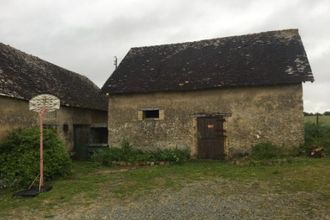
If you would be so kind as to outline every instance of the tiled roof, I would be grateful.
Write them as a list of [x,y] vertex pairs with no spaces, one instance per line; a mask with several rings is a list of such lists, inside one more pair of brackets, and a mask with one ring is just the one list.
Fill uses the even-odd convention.
[[112,94],[141,93],[164,91],[185,91],[218,88],[249,86],[261,86],[287,84],[294,84],[314,80],[312,73],[298,30],[294,29],[287,30],[272,31],[253,34],[174,44],[132,48],[125,57],[120,64],[107,81],[102,88],[103,92]]
[[99,88],[91,81],[86,77],[70,71],[33,56],[25,53],[10,46],[0,43],[0,96],[4,96],[27,100],[39,94],[46,93],[54,95],[60,98],[62,105],[74,107],[103,110],[107,110],[106,97],[101,93]]

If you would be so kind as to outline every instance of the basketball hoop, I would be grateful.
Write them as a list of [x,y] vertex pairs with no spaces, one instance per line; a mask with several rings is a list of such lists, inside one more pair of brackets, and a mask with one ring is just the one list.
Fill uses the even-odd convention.
[[29,110],[31,110],[37,112],[45,111],[50,112],[54,111],[60,108],[60,100],[56,97],[52,95],[47,94],[44,94],[36,96],[29,101]]
[[44,179],[43,172],[44,174],[43,157],[43,123],[44,117],[47,112],[52,112],[60,108],[60,100],[56,97],[52,95],[48,94],[44,94],[33,97],[29,102],[29,110],[37,112],[39,117],[40,140],[40,165],[39,186],[39,192],[43,191],[44,189]]

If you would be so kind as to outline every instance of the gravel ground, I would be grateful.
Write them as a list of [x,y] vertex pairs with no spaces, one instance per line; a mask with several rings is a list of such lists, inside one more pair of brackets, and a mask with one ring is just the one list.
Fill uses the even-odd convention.
[[154,191],[145,194],[136,199],[128,200],[114,200],[110,203],[99,201],[84,211],[74,212],[59,215],[54,218],[58,219],[330,219],[330,210],[320,201],[324,200],[321,195],[314,193],[299,192],[287,194],[275,189],[257,182],[253,183],[241,183],[220,179],[209,181],[201,181],[192,183],[178,190]]

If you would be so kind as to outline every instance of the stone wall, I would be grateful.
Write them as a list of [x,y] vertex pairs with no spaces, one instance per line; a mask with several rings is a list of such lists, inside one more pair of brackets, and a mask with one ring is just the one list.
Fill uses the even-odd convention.
[[[68,150],[72,151],[73,147],[73,127],[75,124],[80,125],[88,125],[102,123],[106,123],[107,119],[107,115],[106,111],[102,111],[85,109],[79,108],[65,107],[61,106],[60,110],[53,112],[47,114],[45,120],[45,124],[56,129],[58,133],[66,143]],[[13,129],[23,127],[29,127],[36,126],[38,118],[37,113],[29,111],[28,106],[28,101],[22,100],[0,96],[0,139],[4,137]]]
[[6,97],[1,97],[0,95],[0,139],[1,139],[7,135],[8,131],[9,131],[16,128],[36,126],[37,124],[37,115],[30,111],[29,112],[28,106],[28,102],[17,99],[10,98]]
[[[69,150],[73,150],[74,144],[74,125],[83,125],[102,124],[106,123],[107,119],[107,112],[103,111],[92,110],[76,108],[61,107],[61,109],[53,113],[49,113],[45,120],[45,124],[52,125],[56,125],[57,133],[64,139]],[[68,126],[66,131],[65,126]]]
[[[303,117],[302,84],[294,85],[263,87],[252,87],[225,89],[184,92],[174,92],[126,95],[110,95],[108,117],[109,144],[117,147],[124,138],[130,141],[137,147],[148,150],[153,150],[157,148],[189,148],[193,155],[197,155],[197,142],[196,113],[203,113],[209,114],[216,113],[231,113],[226,118],[225,126],[226,132],[225,151],[228,156],[248,152],[254,144],[268,141],[287,148],[301,144],[304,140]],[[163,113],[163,120],[139,120],[139,110],[144,108],[159,108]]]

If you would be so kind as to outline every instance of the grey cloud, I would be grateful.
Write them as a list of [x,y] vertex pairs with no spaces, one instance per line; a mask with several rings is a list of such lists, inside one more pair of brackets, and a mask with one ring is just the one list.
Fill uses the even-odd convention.
[[329,66],[330,54],[330,20],[330,3],[326,0],[296,0],[288,1],[282,0],[274,1],[254,0],[250,1],[240,0],[190,0],[172,1],[150,0],[130,0],[114,1],[100,0],[96,1],[90,0],[59,0],[55,1],[47,0],[1,0],[0,5],[0,41],[37,56],[63,67],[85,75],[92,79],[97,85],[102,86],[113,70],[113,56],[118,56],[121,60],[131,47],[188,41],[271,30],[287,28],[299,28],[316,80],[313,84],[305,84],[304,89],[305,111],[324,111],[330,109],[330,100],[326,97],[330,92],[330,70]]

